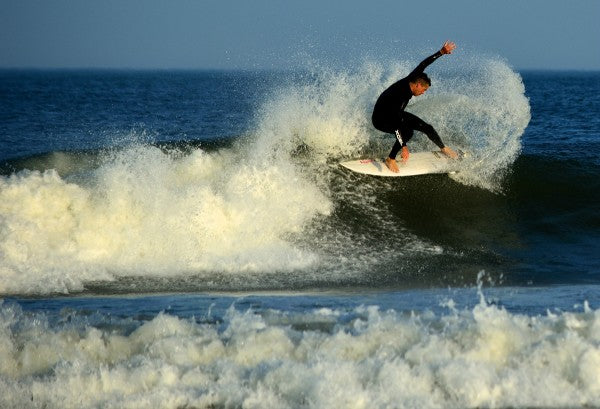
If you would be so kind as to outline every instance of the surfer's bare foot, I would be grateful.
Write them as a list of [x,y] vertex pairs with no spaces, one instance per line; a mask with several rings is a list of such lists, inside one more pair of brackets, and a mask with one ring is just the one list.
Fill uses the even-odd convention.
[[401,150],[401,157],[402,163],[406,163],[408,161],[410,154],[408,147],[409,146],[403,146]]
[[385,161],[386,165],[392,172],[397,173],[399,172],[399,169],[396,160],[388,157]]
[[457,159],[458,158],[458,154],[453,150],[447,146],[442,149],[441,150],[442,153],[449,157],[453,159]]

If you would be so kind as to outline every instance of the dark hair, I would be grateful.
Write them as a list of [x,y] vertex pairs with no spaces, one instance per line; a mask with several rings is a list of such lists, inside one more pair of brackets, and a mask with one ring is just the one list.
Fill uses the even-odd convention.
[[421,83],[421,85],[424,85],[431,86],[431,81],[429,77],[428,77],[426,73],[421,73],[412,78],[414,79],[410,82],[417,83]]

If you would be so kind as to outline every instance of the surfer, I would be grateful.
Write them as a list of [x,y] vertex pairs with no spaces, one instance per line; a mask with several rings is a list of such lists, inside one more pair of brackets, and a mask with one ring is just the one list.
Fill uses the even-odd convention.
[[412,137],[415,130],[422,132],[441,149],[442,153],[454,159],[459,156],[452,149],[444,145],[440,137],[433,127],[415,115],[404,111],[412,96],[419,96],[426,92],[432,82],[423,70],[443,54],[451,54],[456,47],[455,43],[447,41],[439,51],[423,60],[409,75],[388,87],[378,98],[373,109],[372,122],[375,128],[383,132],[395,134],[396,140],[386,161],[387,168],[396,173],[400,171],[396,160],[397,154],[400,150],[403,163],[407,161],[410,155],[407,143]]

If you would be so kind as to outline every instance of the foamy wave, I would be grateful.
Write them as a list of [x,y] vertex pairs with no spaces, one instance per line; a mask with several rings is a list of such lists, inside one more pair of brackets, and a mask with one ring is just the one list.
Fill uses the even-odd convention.
[[148,408],[217,407],[272,408],[390,408],[539,407],[594,407],[600,405],[600,313],[587,307],[584,312],[530,317],[510,313],[502,309],[482,303],[471,310],[450,309],[449,314],[384,312],[375,307],[361,307],[351,311],[321,309],[298,314],[270,311],[259,314],[252,311],[239,312],[231,308],[220,324],[205,324],[164,314],[131,329],[132,322],[111,322],[108,329],[92,327],[74,316],[52,328],[43,314],[28,315],[15,306],[0,306],[0,407],[86,408],[101,407]]
[[0,293],[25,292],[60,292],[81,290],[85,281],[109,280],[122,275],[177,275],[203,271],[237,272],[242,271],[272,270],[288,271],[314,263],[314,255],[298,249],[286,240],[287,235],[297,233],[316,215],[330,213],[331,203],[322,193],[289,165],[267,161],[248,161],[231,151],[208,154],[200,150],[186,156],[169,155],[156,148],[139,146],[121,152],[81,180],[65,181],[53,169],[42,172],[22,172],[0,180]]

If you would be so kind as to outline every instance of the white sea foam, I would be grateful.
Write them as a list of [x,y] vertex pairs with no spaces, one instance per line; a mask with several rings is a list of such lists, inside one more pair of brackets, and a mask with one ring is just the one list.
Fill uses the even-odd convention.
[[532,316],[514,314],[482,302],[471,310],[458,310],[454,306],[445,314],[426,312],[407,314],[370,307],[360,307],[352,311],[325,309],[295,313],[269,310],[262,313],[229,309],[222,324],[203,324],[162,313],[131,331],[130,323],[97,328],[76,319],[63,321],[51,326],[44,315],[23,312],[16,306],[0,305],[0,407],[21,408],[196,408],[219,407],[252,408],[354,408],[575,407],[595,407],[600,405],[600,311],[586,307],[584,311]]
[[264,161],[243,162],[233,151],[207,154],[200,150],[181,158],[170,156],[156,148],[139,146],[121,152],[98,169],[86,181],[75,183],[64,180],[54,171],[24,172],[0,179],[0,293],[21,292],[54,292],[80,290],[84,281],[109,279],[123,275],[180,274],[207,270],[220,271],[292,270],[314,262],[312,255],[296,248],[285,240],[286,235],[299,232],[313,216],[331,212],[331,201],[289,165]]

